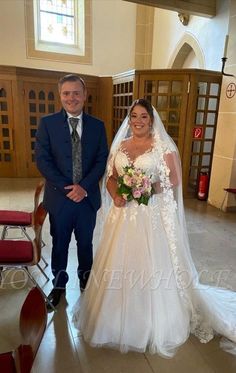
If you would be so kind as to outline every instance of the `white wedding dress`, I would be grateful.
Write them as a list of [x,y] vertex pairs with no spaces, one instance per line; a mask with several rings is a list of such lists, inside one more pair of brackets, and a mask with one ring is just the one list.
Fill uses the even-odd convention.
[[[181,230],[176,229],[172,232],[173,224],[178,227],[179,222],[176,213],[176,201],[169,199],[168,207],[172,212],[173,221],[169,221],[166,214],[162,194],[154,194],[150,199],[147,206],[139,205],[135,201],[129,202],[122,208],[118,208],[112,205],[106,220],[99,246],[94,259],[94,263],[87,288],[75,306],[73,318],[75,324],[82,334],[85,340],[93,346],[113,347],[125,352],[132,350],[142,352],[147,350],[165,357],[172,357],[176,351],[177,347],[183,344],[192,332],[203,342],[209,342],[217,332],[236,342],[236,293],[230,291],[199,284],[198,276],[190,255],[186,255],[182,248],[186,245],[185,238],[180,234]],[[163,166],[157,162],[158,158],[154,149],[136,158],[134,165],[143,169],[155,182],[159,180],[158,170]],[[131,164],[128,155],[120,149],[116,155],[114,163],[118,173],[122,174],[124,166]],[[230,348],[234,349],[236,345],[230,343]]]

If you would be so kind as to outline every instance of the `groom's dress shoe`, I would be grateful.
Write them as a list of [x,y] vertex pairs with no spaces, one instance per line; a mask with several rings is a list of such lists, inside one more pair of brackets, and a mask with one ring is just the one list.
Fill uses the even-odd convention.
[[[54,307],[56,307],[60,301],[62,294],[65,294],[65,289],[58,288],[54,288],[50,293],[48,296],[48,298],[51,303]],[[47,303],[47,308],[48,310],[52,310],[50,303]]]

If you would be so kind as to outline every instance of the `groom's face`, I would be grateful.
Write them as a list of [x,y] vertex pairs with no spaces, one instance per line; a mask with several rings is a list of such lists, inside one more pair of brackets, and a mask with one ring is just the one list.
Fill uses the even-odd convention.
[[86,98],[87,94],[85,89],[80,81],[71,82],[69,81],[65,81],[60,88],[60,97],[63,108],[69,113],[74,116],[77,116],[82,112]]

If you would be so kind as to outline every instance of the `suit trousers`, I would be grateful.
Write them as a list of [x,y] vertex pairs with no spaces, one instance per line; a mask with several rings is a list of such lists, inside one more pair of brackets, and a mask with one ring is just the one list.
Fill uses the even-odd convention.
[[51,264],[52,272],[54,277],[53,282],[54,287],[59,288],[65,288],[69,278],[66,268],[67,268],[69,247],[72,235],[74,233],[77,244],[77,248],[78,266],[77,271],[81,288],[85,288],[91,268],[93,260],[93,247],[92,243],[93,237],[93,233],[96,221],[96,212],[90,204],[87,198],[84,198],[81,202],[77,203],[68,199],[59,213],[55,214],[49,213],[50,227],[50,233],[52,237],[52,251]]

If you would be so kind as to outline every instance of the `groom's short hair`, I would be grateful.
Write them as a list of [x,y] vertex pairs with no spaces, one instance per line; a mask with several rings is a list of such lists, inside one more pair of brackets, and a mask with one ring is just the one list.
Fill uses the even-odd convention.
[[61,78],[60,79],[58,83],[58,88],[60,93],[61,87],[65,82],[75,82],[79,81],[82,85],[85,92],[86,88],[86,85],[84,80],[79,75],[75,74],[68,74],[66,75]]

